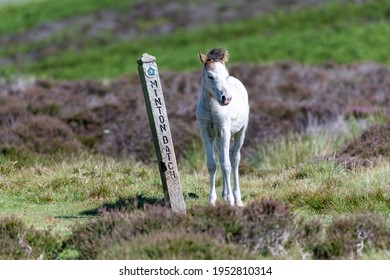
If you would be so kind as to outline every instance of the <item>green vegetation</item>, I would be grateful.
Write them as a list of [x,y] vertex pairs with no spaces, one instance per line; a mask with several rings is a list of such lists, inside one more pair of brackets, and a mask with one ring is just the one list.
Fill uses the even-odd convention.
[[[310,134],[295,134],[259,149],[243,162],[241,184],[243,200],[247,202],[270,196],[285,202],[304,216],[326,215],[329,220],[334,214],[358,213],[368,211],[386,214],[390,206],[388,197],[389,193],[386,183],[390,180],[389,164],[386,160],[368,168],[358,168],[347,172],[342,165],[332,160],[326,160],[323,156],[330,155],[348,140],[357,135],[362,128],[358,129],[354,120],[346,124],[347,131],[329,131],[317,127],[322,133]],[[24,166],[16,161],[12,154],[1,157],[1,167],[0,188],[2,196],[0,211],[5,215],[12,208],[13,213],[32,211],[25,217],[27,222],[45,226],[58,226],[59,231],[67,231],[67,216],[73,216],[75,220],[83,220],[81,212],[100,207],[114,207],[116,203],[123,203],[129,198],[156,201],[162,199],[161,183],[155,165],[135,164],[125,160],[117,160],[89,155],[68,158],[64,157],[38,158],[36,162],[31,159],[25,161]],[[196,146],[180,164],[181,176],[187,206],[200,205],[207,205],[208,197],[208,175],[204,165],[201,147]],[[49,216],[53,217],[45,224],[44,219]],[[55,208],[55,215],[48,214]],[[343,141],[333,141],[344,137]],[[217,183],[221,185],[221,177]]]
[[[159,205],[162,200],[162,191],[157,166],[90,155],[71,157],[58,156],[46,157],[20,156],[20,164],[15,157],[16,151],[10,151],[1,157],[0,199],[0,217],[15,216],[0,221],[0,226],[21,227],[27,244],[34,245],[33,254],[17,246],[11,246],[12,239],[21,237],[10,234],[0,245],[0,253],[9,258],[113,259],[120,258],[152,259],[157,258],[209,259],[260,258],[387,258],[389,228],[387,219],[390,207],[390,192],[387,184],[390,180],[390,163],[386,158],[369,167],[359,167],[349,170],[341,163],[327,157],[353,138],[359,135],[364,127],[354,120],[349,120],[343,125],[310,127],[306,133],[288,136],[257,150],[249,158],[245,158],[241,170],[241,187],[243,200],[246,205],[242,210],[221,205],[215,208],[208,208],[208,175],[202,160],[202,149],[196,146],[179,164],[184,195],[189,214],[186,219],[169,217],[171,211],[146,205]],[[361,242],[365,247],[359,250],[355,242]],[[243,250],[242,243],[254,250]],[[217,182],[219,190],[222,182],[219,175]],[[203,237],[195,237],[197,232],[202,232]],[[362,240],[359,234],[368,234]],[[31,224],[36,229],[27,229]],[[277,215],[271,211],[281,211]],[[260,215],[276,215],[271,217]]]
[[31,1],[17,5],[8,5],[0,6],[0,16],[2,20],[2,24],[0,26],[0,35],[24,31],[28,29],[49,21],[60,20],[72,17],[89,14],[104,9],[130,9],[134,1],[108,0],[98,0],[100,1],[86,0],[81,1],[73,0],[60,1],[40,0],[38,1]]
[[[194,69],[199,66],[196,60],[196,52],[218,45],[226,47],[234,54],[232,62],[270,63],[280,60],[293,60],[306,64],[315,64],[330,60],[340,63],[347,63],[370,60],[382,63],[390,63],[390,57],[387,47],[390,43],[390,26],[388,22],[390,7],[390,1],[368,1],[361,4],[329,4],[321,8],[300,10],[292,12],[277,12],[258,18],[254,18],[226,24],[209,26],[190,30],[179,30],[168,36],[140,36],[130,41],[121,41],[109,34],[104,34],[96,39],[83,38],[82,34],[72,34],[71,30],[61,34],[56,34],[51,38],[27,46],[22,44],[9,45],[0,52],[0,56],[9,56],[16,53],[29,53],[49,45],[78,38],[78,47],[60,48],[53,53],[35,61],[6,67],[3,71],[8,74],[31,74],[43,77],[62,79],[115,77],[127,72],[134,72],[136,68],[135,61],[143,52],[151,53],[157,57],[161,68],[179,71]],[[99,1],[99,6],[93,1],[82,1],[83,5],[72,5],[72,1],[62,1],[43,6],[49,11],[40,12],[41,3],[29,4],[25,7],[0,8],[0,12],[5,20],[0,34],[29,28],[45,20],[60,19],[72,15],[95,11],[109,5],[115,8],[120,5],[119,1]],[[31,21],[25,19],[24,11],[29,11]],[[35,14],[35,10],[39,11],[39,16]]]
[[88,156],[83,156],[67,159],[62,157],[43,159],[36,163],[28,160],[25,167],[18,166],[18,162],[4,157],[0,158],[2,174],[0,178],[1,201],[0,212],[7,214],[23,215],[27,222],[39,227],[57,227],[61,231],[66,231],[71,219],[82,221],[85,217],[79,213],[91,209],[101,207],[103,203],[114,202],[121,198],[141,196],[145,194],[152,197],[161,198],[161,193],[158,176],[154,175],[153,169],[111,159]]

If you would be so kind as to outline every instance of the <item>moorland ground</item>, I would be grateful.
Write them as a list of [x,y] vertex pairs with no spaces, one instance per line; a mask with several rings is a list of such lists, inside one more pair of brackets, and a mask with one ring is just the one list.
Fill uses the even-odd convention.
[[[117,258],[156,259],[173,258],[196,259],[275,258],[337,259],[353,258],[388,259],[390,246],[390,189],[389,102],[390,75],[388,45],[390,1],[372,1],[331,3],[322,1],[234,1],[228,6],[225,1],[216,1],[211,9],[203,10],[203,1],[179,2],[155,2],[84,1],[75,8],[72,0],[47,5],[45,0],[35,0],[15,5],[0,6],[3,21],[0,27],[0,150],[0,259],[113,259]],[[195,54],[216,46],[227,47],[231,53],[230,73],[243,81],[249,91],[251,115],[240,168],[242,194],[245,205],[243,209],[230,208],[222,204],[214,208],[207,206],[208,178],[195,117],[196,104],[200,93],[200,65]],[[162,191],[144,104],[136,70],[136,60],[145,51],[157,56],[188,213],[187,217],[172,215],[162,204]]]

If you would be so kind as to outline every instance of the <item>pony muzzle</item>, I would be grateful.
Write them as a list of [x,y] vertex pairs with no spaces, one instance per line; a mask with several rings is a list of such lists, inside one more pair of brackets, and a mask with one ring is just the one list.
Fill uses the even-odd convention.
[[231,96],[221,95],[220,103],[223,107],[224,106],[228,105],[231,101],[232,100]]

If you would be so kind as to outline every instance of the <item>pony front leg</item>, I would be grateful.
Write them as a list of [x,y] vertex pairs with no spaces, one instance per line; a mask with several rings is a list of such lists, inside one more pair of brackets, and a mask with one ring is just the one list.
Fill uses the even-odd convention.
[[228,202],[230,206],[234,206],[234,199],[231,188],[230,180],[231,170],[232,170],[231,165],[229,153],[229,148],[231,135],[230,132],[223,131],[219,139],[220,155],[220,162],[222,171],[223,179],[223,188],[222,195],[224,200]]
[[214,139],[209,137],[206,133],[201,133],[201,136],[203,144],[206,154],[207,167],[209,175],[210,182],[209,201],[210,205],[215,205],[217,197],[215,186],[216,164],[214,152]]

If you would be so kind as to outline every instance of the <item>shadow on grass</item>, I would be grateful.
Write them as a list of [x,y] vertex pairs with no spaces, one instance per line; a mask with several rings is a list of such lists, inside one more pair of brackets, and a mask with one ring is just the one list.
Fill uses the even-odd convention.
[[[109,212],[117,211],[122,212],[127,212],[127,213],[142,209],[147,205],[156,205],[165,206],[165,202],[164,198],[157,199],[159,198],[145,196],[141,194],[134,197],[126,198],[122,198],[112,203],[106,203],[96,208],[83,211],[77,214],[73,215],[65,215],[55,216],[55,218],[62,219],[80,219],[89,218],[92,216],[98,216],[104,213]],[[184,195],[185,199],[198,199],[199,197],[196,193],[188,193]]]
[[165,205],[165,202],[163,198],[159,199],[145,196],[141,195],[137,195],[137,196],[129,198],[123,198],[113,203],[105,203],[100,207],[93,209],[84,211],[78,214],[85,216],[96,216],[102,213],[107,212],[115,211],[126,212],[131,212],[139,209],[143,209],[147,205]]
[[80,213],[81,214],[69,215],[62,215],[54,216],[55,219],[74,220],[78,220],[90,218],[84,214]]
[[63,215],[55,216],[55,218],[60,219],[82,219],[89,218],[92,216],[97,216],[103,213],[108,212],[116,211],[125,212],[132,212],[139,209],[143,209],[147,205],[165,205],[165,202],[163,198],[159,199],[150,197],[146,197],[142,195],[138,195],[130,198],[122,198],[115,202],[111,203],[106,203],[97,208],[83,211],[77,214],[73,215]]

